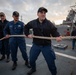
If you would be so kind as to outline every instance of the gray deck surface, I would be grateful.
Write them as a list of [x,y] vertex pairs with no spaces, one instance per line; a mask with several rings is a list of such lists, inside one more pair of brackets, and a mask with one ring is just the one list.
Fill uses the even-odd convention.
[[[24,65],[24,61],[21,55],[20,49],[19,51],[18,49],[18,65],[16,70],[14,71],[11,70],[12,65],[12,61],[11,61],[8,63],[5,62],[5,60],[1,61],[0,62],[0,75],[27,75],[27,72],[30,70]],[[58,55],[56,55],[56,61],[57,71],[58,71],[57,75],[76,75],[76,60],[69,58]],[[43,53],[41,53],[38,58],[37,63],[37,71],[33,74],[31,75],[51,75],[51,74],[48,68],[45,60],[42,54]],[[68,45],[68,48],[64,50],[54,48],[54,51],[57,52],[65,54],[76,57],[76,47],[75,50],[72,50],[71,47],[71,42],[73,41],[69,40],[64,40],[61,42],[60,43]],[[27,44],[32,45],[32,40],[30,39],[26,39],[27,47],[27,52],[29,57],[30,46],[27,46],[29,45]],[[57,43],[54,39],[52,42],[52,44],[56,44]]]

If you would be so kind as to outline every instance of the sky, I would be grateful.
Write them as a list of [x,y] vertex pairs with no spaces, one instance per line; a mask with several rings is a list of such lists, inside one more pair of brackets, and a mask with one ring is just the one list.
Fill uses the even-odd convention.
[[74,5],[76,2],[76,0],[0,0],[0,12],[4,12],[6,14],[6,18],[10,21],[13,20],[12,15],[12,14],[14,11],[18,11],[20,15],[20,19],[21,21],[21,17],[22,15],[22,20],[25,24],[30,21],[37,18],[38,16],[37,15],[37,11],[39,7],[43,7],[47,8],[48,12],[46,15],[46,18],[53,22],[55,22],[57,24],[61,24],[63,20],[65,20],[67,16],[69,9],[70,11],[70,6]]

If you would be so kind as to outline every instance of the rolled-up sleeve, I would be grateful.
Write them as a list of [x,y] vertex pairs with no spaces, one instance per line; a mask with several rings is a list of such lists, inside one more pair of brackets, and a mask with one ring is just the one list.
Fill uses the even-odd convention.
[[32,23],[30,22],[28,23],[24,26],[24,32],[27,37],[29,35],[29,31],[32,27]]

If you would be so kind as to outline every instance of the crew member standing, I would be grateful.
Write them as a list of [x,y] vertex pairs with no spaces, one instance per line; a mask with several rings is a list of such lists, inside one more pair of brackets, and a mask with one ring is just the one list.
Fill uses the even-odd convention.
[[[72,50],[76,49],[75,48],[76,39],[72,39]],[[71,35],[72,36],[76,36],[76,27],[74,27],[72,32]]]
[[[49,40],[41,39],[33,38],[33,45],[30,51],[30,64],[32,68],[27,74],[30,75],[36,71],[36,61],[41,51],[48,65],[50,72],[51,70],[52,75],[56,75],[57,74],[57,70],[55,64],[55,54],[51,46],[51,41]],[[33,33],[35,36],[39,36],[50,37],[50,34],[55,37],[56,37],[57,42],[58,41],[61,41],[61,38],[58,32],[57,33],[57,28],[48,20],[46,18],[46,13],[48,12],[46,8],[42,7],[41,6],[38,10],[38,13],[37,11],[38,18],[29,22],[29,24],[28,22],[26,26],[25,24],[25,34],[28,38],[32,38],[32,36],[33,35],[29,34],[29,29],[33,28],[31,29],[33,29]]]
[[[2,57],[0,59],[1,62],[4,58],[5,60],[5,54],[7,56],[6,59],[7,57],[6,62],[9,62],[10,53],[9,40],[10,39],[8,39],[0,41],[0,51],[2,55]],[[3,38],[4,37],[4,33],[3,32],[4,28],[8,22],[6,19],[6,17],[4,13],[2,12],[0,12],[0,20],[1,18],[0,23],[0,38]]]
[[[9,39],[10,43],[9,41],[10,45],[11,53],[13,63],[12,70],[15,70],[17,66],[17,53],[18,47],[19,47],[22,54],[22,56],[25,61],[25,65],[28,67],[30,67],[28,63],[28,57],[26,52],[26,48],[25,39],[24,37],[12,37]],[[13,19],[15,20],[9,22],[6,27],[5,26],[4,32],[6,36],[6,38],[9,38],[9,35],[22,35],[24,30],[24,23],[20,21],[19,20],[19,13],[16,11],[14,11],[12,17],[13,15]],[[8,31],[9,29],[10,33]]]

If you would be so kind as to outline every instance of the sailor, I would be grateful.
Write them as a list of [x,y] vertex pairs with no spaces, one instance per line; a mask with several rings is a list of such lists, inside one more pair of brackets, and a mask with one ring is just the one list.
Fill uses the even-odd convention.
[[[0,41],[0,51],[2,55],[2,58],[1,56],[0,60],[1,62],[4,58],[5,60],[5,54],[7,57],[6,58],[6,62],[9,62],[10,53],[9,40],[10,39],[8,39]],[[4,28],[8,22],[6,19],[6,17],[4,13],[2,12],[0,12],[0,20],[1,18],[0,23],[0,38],[4,37],[4,33],[3,32]]]
[[[73,32],[72,30],[71,36],[76,36],[76,27],[73,27]],[[75,46],[76,39],[73,39],[72,42],[72,50],[74,50]]]
[[[51,46],[51,40],[40,39],[34,38],[33,39],[33,46],[31,47],[30,54],[30,64],[32,68],[31,69],[27,74],[27,75],[31,75],[32,73],[36,72],[36,61],[41,51],[47,63],[49,69],[52,74],[52,75],[56,75],[57,73],[57,71],[55,63],[55,57],[56,59],[55,54]],[[28,38],[32,38],[32,35],[30,34],[29,33],[29,29],[33,29],[33,35],[37,36],[51,37],[50,36],[50,35],[54,36],[54,38],[55,36],[57,41],[61,41],[61,37],[59,33],[58,34],[57,29],[53,24],[53,23],[46,19],[46,14],[48,11],[46,8],[42,7],[40,7],[37,12],[37,14],[38,18],[29,22],[25,25],[25,34]]]
[[[26,46],[24,37],[11,37],[9,40],[11,52],[11,55],[13,63],[12,70],[15,70],[17,66],[17,55],[18,47],[19,47],[22,54],[22,56],[25,61],[25,65],[29,68],[30,67],[28,61],[28,57],[26,51]],[[6,38],[9,38],[9,35],[22,35],[24,30],[24,23],[20,21],[19,20],[19,13],[16,11],[14,11],[12,16],[14,20],[9,22],[6,26],[4,30],[4,32],[6,36]],[[10,32],[8,32],[9,29]]]

